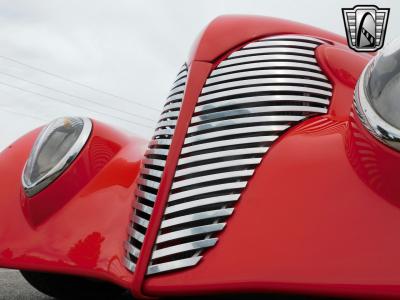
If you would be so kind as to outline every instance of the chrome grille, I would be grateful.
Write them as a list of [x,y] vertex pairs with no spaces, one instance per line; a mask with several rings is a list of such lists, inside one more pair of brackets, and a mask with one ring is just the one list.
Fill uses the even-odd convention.
[[281,35],[255,41],[232,53],[213,70],[203,88],[190,123],[177,165],[167,205],[148,269],[148,275],[195,265],[200,261],[204,250],[215,245],[218,239],[217,233],[225,227],[228,217],[233,213],[235,205],[262,158],[274,142],[280,136],[289,128],[309,117],[327,113],[330,100],[332,87],[327,78],[322,72],[316,60],[314,49],[325,41],[310,37],[294,35]]
[[154,134],[146,152],[145,157],[143,161],[140,175],[137,181],[137,187],[135,192],[134,211],[128,230],[129,235],[128,240],[125,244],[126,253],[125,260],[125,265],[130,271],[134,271],[137,262],[147,229],[162,176],[166,160],[168,154],[181,106],[187,77],[187,67],[185,63],[179,72],[176,80],[173,85],[162,112]]

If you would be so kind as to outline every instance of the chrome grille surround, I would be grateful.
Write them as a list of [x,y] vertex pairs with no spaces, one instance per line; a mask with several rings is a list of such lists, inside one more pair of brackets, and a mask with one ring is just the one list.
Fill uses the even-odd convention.
[[179,72],[176,80],[173,85],[162,112],[153,136],[150,142],[143,161],[141,171],[137,181],[137,187],[135,193],[134,210],[128,230],[128,240],[124,246],[126,252],[124,262],[125,266],[131,271],[135,271],[136,264],[138,259],[151,216],[162,175],[176,125],[182,103],[184,90],[186,85],[187,75],[187,66],[185,63]]
[[288,129],[306,118],[327,113],[333,88],[320,68],[315,57],[315,48],[325,42],[317,38],[295,35],[281,35],[255,41],[232,53],[212,71],[203,88],[194,111],[181,151],[164,215],[148,269],[147,274],[153,274],[196,265],[201,259],[204,250],[215,245],[218,239],[217,233],[222,230],[253,173],[272,144]]

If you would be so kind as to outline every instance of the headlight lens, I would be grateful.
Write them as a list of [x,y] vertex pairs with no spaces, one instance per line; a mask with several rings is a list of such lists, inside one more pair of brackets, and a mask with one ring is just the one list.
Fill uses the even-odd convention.
[[364,70],[359,80],[356,88],[355,97],[356,110],[367,129],[382,142],[400,151],[400,55],[400,39],[382,49],[375,58],[374,57]]
[[22,182],[25,192],[29,196],[33,196],[45,188],[59,176],[74,160],[80,152],[89,138],[92,128],[92,124],[90,120],[86,118],[70,117],[65,117],[56,119],[43,129],[37,138],[25,166],[22,177]]

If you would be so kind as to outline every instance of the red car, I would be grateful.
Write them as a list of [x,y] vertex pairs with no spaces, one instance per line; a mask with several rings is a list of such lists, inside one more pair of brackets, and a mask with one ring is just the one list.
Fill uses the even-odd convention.
[[150,142],[126,135],[98,121],[77,117],[60,118],[21,137],[0,154],[0,267],[18,269],[33,286],[50,295],[62,298],[83,296],[112,297],[128,289],[135,298],[196,295],[271,293],[363,297],[400,297],[400,83],[400,46],[393,44],[377,55],[358,53],[348,48],[345,38],[310,26],[272,18],[249,16],[223,16],[213,21],[200,35],[187,61],[179,71]]

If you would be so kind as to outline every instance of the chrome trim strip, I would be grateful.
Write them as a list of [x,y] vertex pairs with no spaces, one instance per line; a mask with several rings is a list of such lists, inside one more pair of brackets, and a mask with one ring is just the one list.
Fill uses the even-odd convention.
[[241,128],[225,129],[221,129],[217,131],[206,133],[204,133],[190,137],[185,138],[185,144],[193,143],[224,136],[224,137],[232,135],[243,134],[247,133],[268,132],[282,131],[288,128],[288,125],[267,125],[263,126],[253,126]]
[[305,62],[316,64],[317,60],[313,57],[299,56],[295,54],[289,53],[285,54],[263,54],[255,56],[251,56],[237,57],[232,59],[228,59],[221,62],[218,66],[218,68],[234,65],[240,63],[258,62],[265,61],[287,60]]
[[135,203],[134,208],[139,210],[149,215],[151,215],[153,210],[153,208],[142,203],[136,202],[136,205]]
[[178,164],[179,166],[190,163],[197,162],[210,159],[222,158],[225,157],[241,155],[254,154],[261,154],[265,153],[268,149],[268,147],[250,147],[252,148],[239,149],[229,150],[217,151],[204,154],[196,155],[179,159]]
[[253,56],[262,55],[270,53],[274,53],[295,54],[301,54],[305,55],[314,56],[314,51],[312,50],[307,50],[299,48],[290,48],[282,46],[282,47],[260,48],[246,49],[242,49],[234,52],[230,55],[228,56],[227,60],[234,59],[238,57],[249,56]]
[[288,95],[260,95],[256,96],[225,99],[210,103],[200,103],[196,106],[195,113],[204,113],[212,109],[214,110],[218,108],[220,110],[225,107],[229,106],[242,104],[244,103],[248,104],[253,103],[260,104],[257,106],[261,106],[263,102],[278,102],[282,101],[289,102],[309,102],[310,105],[316,103],[325,105],[329,105],[329,100],[322,98],[310,96]]
[[[171,139],[156,139],[152,140],[149,144],[149,147],[160,146],[158,145],[170,146],[171,142]],[[175,121],[176,123],[176,120]]]
[[124,243],[125,249],[126,250],[127,250],[129,254],[133,255],[134,257],[138,258],[140,253],[140,250],[135,247],[127,242]]
[[325,41],[321,39],[318,38],[305,35],[287,34],[282,34],[284,35],[279,35],[271,36],[260,40],[283,40],[287,41],[291,40],[300,41],[310,41],[314,42],[318,44],[325,44]]
[[160,121],[171,118],[177,118],[179,114],[179,111],[168,111],[168,112],[161,114],[159,121]]
[[140,177],[138,180],[138,184],[156,189],[158,189],[159,185],[159,182],[158,182],[151,180]]
[[217,83],[223,81],[231,81],[240,79],[245,80],[246,78],[253,77],[280,76],[286,78],[285,76],[296,76],[309,77],[323,80],[327,80],[327,77],[321,73],[314,72],[302,70],[297,70],[282,68],[278,69],[272,69],[250,70],[243,70],[239,72],[226,74],[221,75],[213,77],[209,77],[206,82],[206,86]]
[[149,275],[157,273],[169,271],[188,267],[196,265],[200,260],[201,260],[202,256],[195,256],[197,257],[193,257],[185,259],[170,261],[170,262],[153,265],[149,265],[147,273]]
[[163,172],[158,170],[152,169],[147,169],[149,168],[144,169],[144,167],[141,172],[141,175],[148,175],[159,178],[161,179],[162,175]]
[[154,202],[156,197],[156,195],[148,192],[145,192],[141,190],[137,189],[135,193],[136,196],[139,197],[143,198],[149,201]]
[[175,109],[179,109],[181,107],[181,103],[179,102],[172,102],[174,103],[169,103],[169,104],[164,106],[162,113],[162,114],[170,110]]
[[278,122],[296,122],[301,120],[305,118],[304,116],[284,115],[276,115],[274,116],[261,116],[241,118],[234,119],[230,119],[197,125],[190,126],[188,129],[188,134],[200,132],[206,130],[211,130],[217,129],[228,126],[235,125],[241,125],[245,126],[249,124],[257,123]]
[[259,40],[251,43],[243,47],[243,49],[247,49],[257,47],[281,46],[286,46],[301,47],[313,49],[317,47],[319,45],[312,43],[295,41],[285,40],[278,41],[276,40],[271,40],[267,39]]
[[201,183],[210,182],[217,180],[231,178],[247,177],[252,176],[254,172],[253,168],[248,170],[232,171],[228,172],[212,174],[202,175],[204,176],[198,176],[194,178],[187,179],[178,181],[174,181],[171,189],[173,190],[179,188]]
[[134,272],[136,267],[136,264],[131,261],[130,260],[130,259],[124,256],[123,259],[123,263],[128,270],[132,272]]
[[160,155],[167,156],[168,152],[168,149],[158,148],[150,148],[145,152],[145,156],[152,155]]
[[207,93],[221,91],[229,89],[236,89],[237,87],[251,85],[256,85],[279,84],[288,84],[286,85],[295,84],[303,84],[317,86],[324,88],[331,88],[331,85],[325,82],[316,80],[297,78],[285,78],[279,77],[281,78],[271,78],[251,79],[239,80],[237,81],[221,83],[209,86],[203,88],[203,93]]
[[307,63],[291,62],[254,62],[256,63],[251,63],[240,65],[235,65],[213,70],[210,76],[216,76],[224,74],[231,72],[245,71],[254,69],[267,68],[285,68],[285,67],[316,71],[321,73],[321,69],[316,65],[311,64]]
[[155,159],[154,159],[147,158],[143,160],[143,164],[147,165],[151,165],[163,167],[165,166],[165,160]]
[[191,222],[196,221],[213,218],[223,217],[231,215],[234,209],[232,208],[224,208],[226,209],[222,209],[209,211],[197,213],[173,218],[164,220],[161,225],[161,229],[163,229],[177,225],[178,225]]
[[265,87],[267,86],[260,86],[240,88],[232,90],[226,90],[205,95],[200,96],[198,101],[200,103],[204,101],[212,100],[224,97],[241,94],[261,92],[269,91],[286,91],[293,92],[312,93],[327,96],[331,96],[333,92],[314,88],[287,85],[282,84],[282,85],[271,86]]
[[129,236],[133,238],[142,243],[143,243],[144,239],[144,235],[138,231],[133,229],[131,226],[128,230]]
[[147,228],[149,224],[149,221],[136,215],[135,214],[132,220],[132,222],[133,222]]
[[281,112],[310,112],[326,114],[327,110],[326,108],[313,107],[303,106],[291,106],[283,105],[281,106],[273,106],[257,107],[241,108],[228,110],[192,117],[192,124],[198,123],[204,121],[210,121],[214,119],[225,118],[243,115],[248,114],[258,113]]
[[169,201],[170,202],[187,198],[194,196],[213,192],[217,192],[225,190],[244,188],[246,186],[247,182],[248,181],[238,181],[238,182],[219,184],[210,186],[202,187],[197,187],[186,191],[175,193],[170,194]]
[[249,158],[247,159],[236,159],[225,161],[204,165],[177,170],[175,174],[175,178],[176,177],[197,173],[200,172],[213,170],[215,171],[219,169],[224,168],[236,166],[251,165],[257,165],[261,160],[261,158]]
[[167,128],[165,129],[160,129],[156,130],[153,136],[156,137],[156,136],[165,135],[173,135],[174,131],[175,130],[171,128]]
[[181,101],[183,96],[183,93],[177,93],[179,94],[172,95],[167,97],[167,102],[168,100],[167,104],[168,104],[173,101],[177,100]]
[[174,246],[163,248],[158,250],[154,250],[152,255],[152,259],[155,259],[167,256],[174,254],[179,253],[205,248],[207,248],[215,245],[218,239],[216,238],[209,238],[211,239],[206,239],[192,242],[188,243],[181,244]]
[[173,83],[172,88],[174,88],[179,85],[187,83],[186,82],[186,80],[187,72],[183,73],[185,74],[181,74],[185,76],[181,77]]
[[272,135],[270,136],[262,136],[238,138],[227,140],[223,140],[214,142],[210,142],[202,144],[195,145],[189,146],[184,146],[181,151],[181,154],[188,154],[193,152],[200,151],[207,149],[211,149],[221,147],[225,147],[244,144],[255,143],[267,142],[271,142],[275,141],[278,137],[277,135]]
[[198,200],[194,200],[179,204],[167,207],[165,214],[167,216],[170,214],[177,212],[183,211],[188,209],[195,208],[212,204],[225,203],[230,202],[234,202],[238,200],[240,196],[240,194],[228,194],[230,195],[225,195],[207,198],[202,199]]
[[210,233],[222,230],[225,226],[226,223],[216,223],[218,224],[213,224],[195,227],[190,228],[188,229],[180,230],[164,234],[159,235],[156,241],[157,244],[163,243],[165,242],[174,240],[187,237]]
[[183,92],[185,88],[185,85],[176,85],[171,89],[170,94],[173,94],[179,92]]

